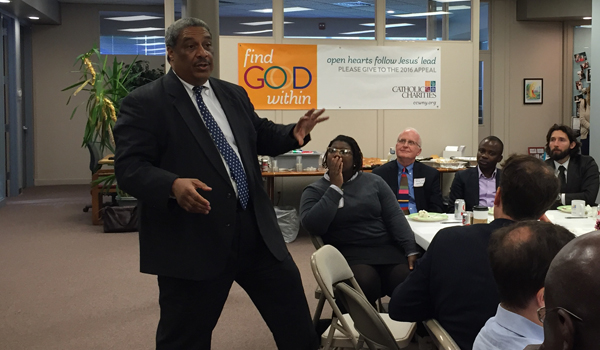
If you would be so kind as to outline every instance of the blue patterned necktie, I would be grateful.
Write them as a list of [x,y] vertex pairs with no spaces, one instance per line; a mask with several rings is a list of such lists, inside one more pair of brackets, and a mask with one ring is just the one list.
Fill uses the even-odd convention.
[[238,195],[240,203],[244,210],[247,206],[249,198],[249,193],[246,175],[241,162],[239,158],[226,139],[222,131],[209,111],[201,95],[204,86],[197,86],[193,88],[196,97],[196,101],[206,126],[209,131],[216,146],[228,165],[232,176],[237,185]]

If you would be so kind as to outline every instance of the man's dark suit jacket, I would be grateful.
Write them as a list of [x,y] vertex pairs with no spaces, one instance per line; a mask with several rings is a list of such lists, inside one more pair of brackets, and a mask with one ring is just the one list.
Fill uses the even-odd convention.
[[[140,213],[140,262],[141,272],[183,279],[200,280],[213,278],[223,272],[232,249],[238,200],[220,154],[184,86],[171,70],[167,75],[132,92],[123,100],[114,132],[116,142],[115,169],[118,183],[121,189],[138,198]],[[250,195],[249,204],[253,206],[259,230],[268,248],[277,259],[282,260],[289,254],[281,234],[271,202],[264,189],[256,154],[276,156],[299,146],[292,134],[294,125],[282,126],[258,117],[245,91],[241,87],[218,79],[210,78],[209,82],[220,103],[232,129],[247,177]],[[188,213],[179,206],[171,192],[174,179],[181,178],[198,178],[213,190],[199,193],[212,204],[209,215]]]
[[[565,195],[565,204],[570,205],[572,200],[577,199],[581,199],[591,206],[595,205],[600,185],[599,170],[598,166],[592,157],[584,155],[570,156],[569,164],[566,177],[567,181]],[[549,159],[545,161],[552,169],[555,169],[554,160]],[[555,209],[563,204],[557,200],[551,209]]]
[[[454,203],[456,199],[464,199],[465,201],[467,211],[471,211],[474,206],[479,204],[479,176],[478,169],[476,166],[475,168],[471,168],[461,171],[456,172],[450,191],[448,207],[449,205],[449,212],[454,212]],[[496,188],[498,188],[500,184],[501,174],[501,169],[497,169],[495,178],[496,182]]]
[[[440,213],[445,212],[442,197],[440,185],[440,174],[436,169],[418,162],[414,162],[413,171],[413,179],[425,178],[425,184],[421,187],[414,187],[415,202],[418,210],[425,210],[431,212],[436,212]],[[394,160],[376,168],[372,172],[382,177],[393,191],[395,195],[398,193],[398,162]]]
[[415,322],[436,318],[462,350],[472,349],[475,338],[488,319],[496,314],[499,297],[489,260],[487,251],[490,235],[494,231],[513,222],[505,219],[497,219],[489,224],[479,224],[467,226],[450,227],[439,231],[432,241],[423,257],[418,260],[418,264],[405,281],[396,288],[389,303],[389,315],[393,320]]

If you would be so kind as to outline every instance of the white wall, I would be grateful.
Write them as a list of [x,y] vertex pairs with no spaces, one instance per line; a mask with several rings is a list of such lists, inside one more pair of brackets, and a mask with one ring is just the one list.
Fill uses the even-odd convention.
[[[545,146],[545,135],[552,124],[562,122],[563,98],[563,34],[561,22],[520,22],[516,20],[516,0],[495,0],[490,3],[492,7],[491,36],[492,66],[492,133],[502,139],[505,144],[505,157],[512,153],[527,153],[527,146]],[[543,78],[543,105],[523,105],[523,78]]]
[[[70,94],[60,90],[79,81],[80,75],[72,72],[77,70],[79,65],[73,65],[77,56],[90,50],[94,44],[98,47],[99,39],[99,10],[126,10],[162,12],[162,7],[138,7],[86,5],[61,3],[62,25],[37,25],[33,27],[33,76],[34,151],[35,185],[78,184],[90,183],[91,176],[89,165],[90,158],[87,149],[81,147],[85,122],[85,104],[79,107],[73,119],[69,119],[74,108],[87,100],[88,95],[84,92],[72,99],[70,105],[65,105]],[[153,67],[160,67],[164,62],[164,58],[159,56],[153,57],[147,56],[141,59],[150,61]],[[135,56],[119,56],[118,59],[128,63],[132,62]],[[113,57],[109,57],[111,63]]]

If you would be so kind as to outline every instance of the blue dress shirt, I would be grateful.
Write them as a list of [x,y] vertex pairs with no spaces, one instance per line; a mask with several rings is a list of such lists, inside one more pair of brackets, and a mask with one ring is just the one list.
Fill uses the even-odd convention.
[[534,344],[541,344],[544,339],[543,327],[515,313],[509,311],[499,305],[495,316],[489,319],[476,337],[472,350],[523,350],[527,345]]
[[[414,191],[414,183],[413,168],[414,162],[406,167],[407,174],[407,178],[409,189],[409,202],[408,207],[411,214],[418,212],[415,200]],[[400,186],[400,182],[402,171],[404,167],[397,160],[398,166],[398,189]]]

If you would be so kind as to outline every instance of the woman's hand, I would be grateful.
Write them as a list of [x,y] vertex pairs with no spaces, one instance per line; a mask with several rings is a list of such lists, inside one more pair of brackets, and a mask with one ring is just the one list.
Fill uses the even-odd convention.
[[341,157],[336,155],[331,160],[327,165],[329,169],[328,173],[330,178],[330,182],[340,188],[342,187],[343,183],[343,176],[342,174],[343,162]]

